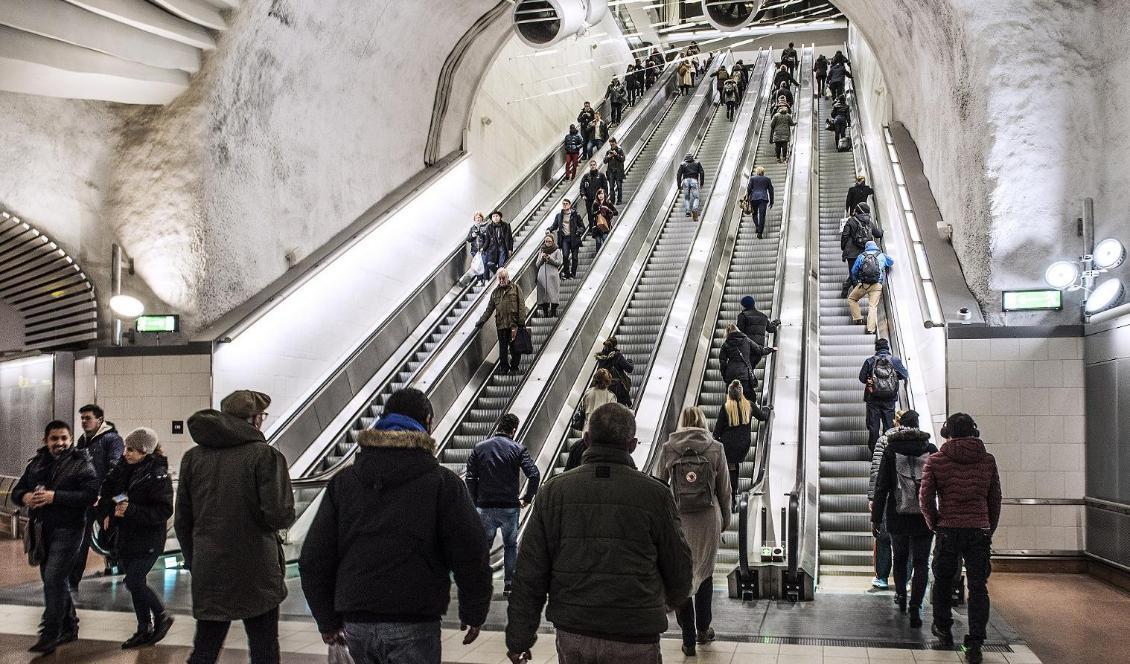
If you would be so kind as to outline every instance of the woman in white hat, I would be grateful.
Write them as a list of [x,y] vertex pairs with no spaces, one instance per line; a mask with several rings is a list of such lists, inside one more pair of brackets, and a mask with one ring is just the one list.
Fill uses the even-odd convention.
[[155,644],[166,636],[173,622],[158,597],[146,582],[146,576],[164,550],[168,519],[173,515],[173,488],[168,472],[168,462],[159,445],[156,431],[142,426],[127,435],[122,459],[108,474],[103,486],[99,505],[107,527],[116,532],[115,553],[121,568],[125,573],[125,584],[131,595],[138,623],[137,632],[121,645],[123,649]]

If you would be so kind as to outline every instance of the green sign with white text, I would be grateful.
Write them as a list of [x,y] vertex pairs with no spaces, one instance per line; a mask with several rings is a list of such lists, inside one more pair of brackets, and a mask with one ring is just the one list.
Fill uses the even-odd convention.
[[135,322],[135,328],[138,333],[160,333],[177,332],[179,329],[179,316],[175,315],[145,315],[137,318]]
[[1003,291],[1003,311],[1011,311],[1056,310],[1062,310],[1062,294],[1061,290],[1048,289],[1040,290]]

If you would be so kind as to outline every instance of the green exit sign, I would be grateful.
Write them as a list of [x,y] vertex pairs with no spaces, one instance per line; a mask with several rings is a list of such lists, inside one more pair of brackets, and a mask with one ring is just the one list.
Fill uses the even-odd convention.
[[135,328],[138,333],[167,333],[179,331],[179,315],[145,315],[137,318],[135,322]]
[[1062,291],[1053,289],[1003,291],[1003,311],[1011,311],[1062,310]]

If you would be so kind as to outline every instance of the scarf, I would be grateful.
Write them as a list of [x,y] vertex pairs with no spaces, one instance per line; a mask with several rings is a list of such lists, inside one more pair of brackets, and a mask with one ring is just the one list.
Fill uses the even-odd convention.
[[423,433],[427,433],[425,427],[414,419],[404,415],[398,414],[390,414],[384,416],[373,425],[373,429],[383,431],[414,431]]
[[557,249],[556,243],[550,235],[545,236],[550,240],[550,244],[546,245],[543,241],[541,248],[542,252],[548,255],[554,253]]

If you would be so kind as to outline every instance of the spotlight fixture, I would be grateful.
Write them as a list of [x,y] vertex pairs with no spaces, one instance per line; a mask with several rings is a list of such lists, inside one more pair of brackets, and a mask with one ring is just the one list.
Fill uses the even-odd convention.
[[1080,271],[1076,263],[1071,261],[1057,261],[1049,266],[1045,271],[1044,278],[1048,285],[1059,290],[1070,289],[1080,275]]
[[1121,265],[1124,261],[1126,257],[1126,249],[1122,242],[1114,238],[1107,238],[1097,244],[1093,253],[1093,259],[1095,267],[1102,270],[1111,270]]
[[119,294],[112,296],[109,303],[112,310],[119,316],[123,318],[136,318],[143,314],[145,309],[143,303],[135,297],[128,295]]
[[1091,293],[1085,304],[1085,313],[1092,315],[1107,310],[1117,305],[1122,301],[1125,290],[1121,280],[1112,277],[1098,285]]

